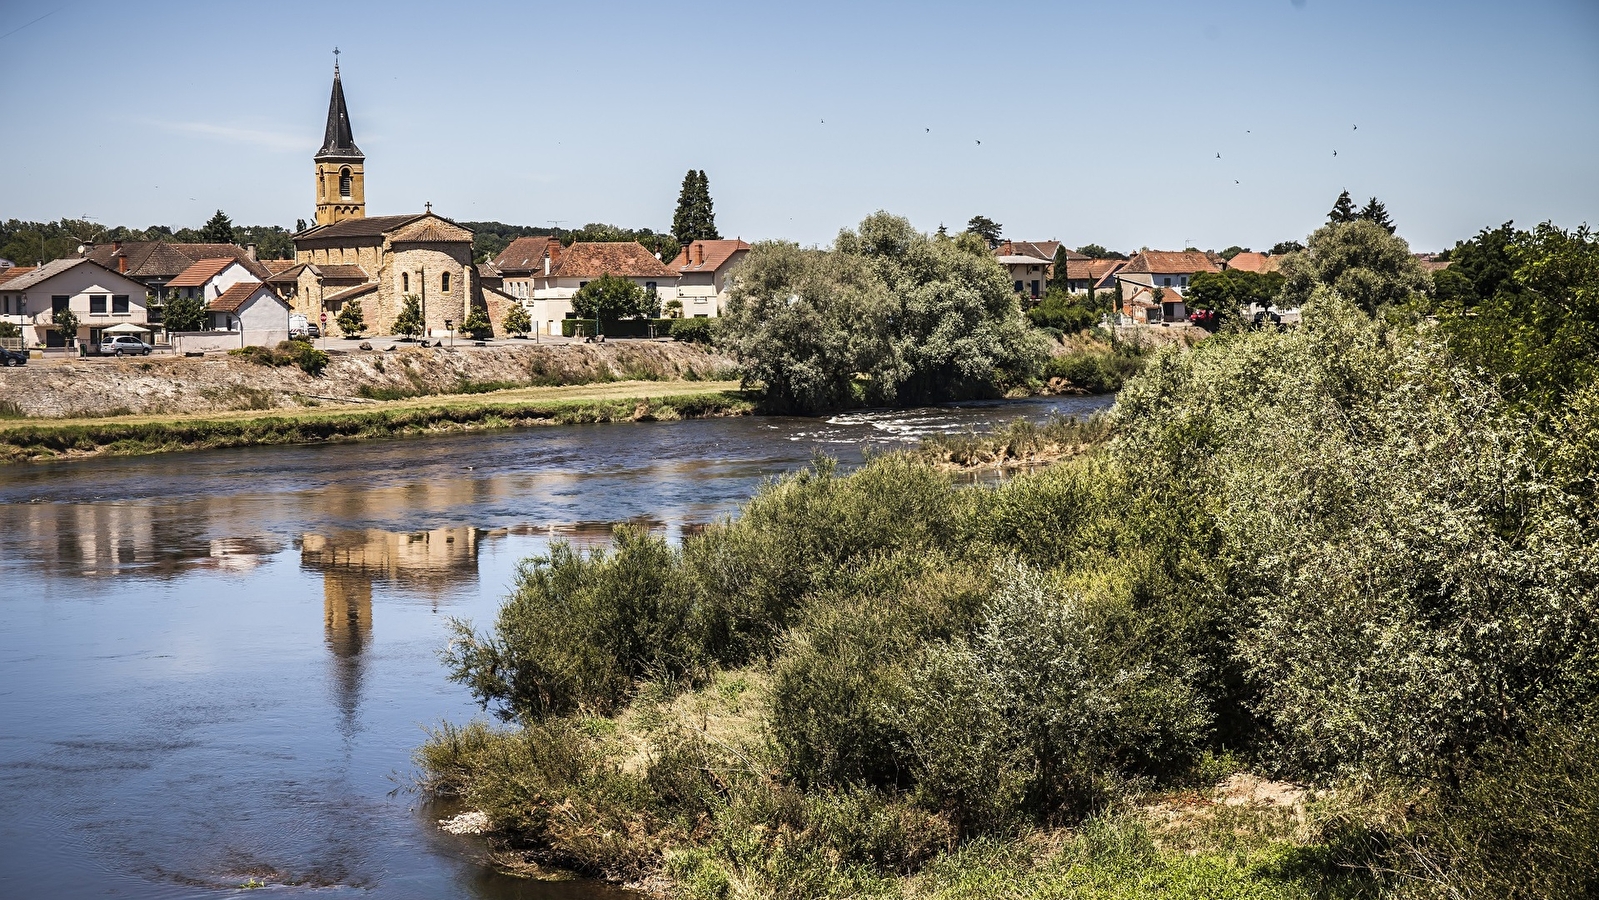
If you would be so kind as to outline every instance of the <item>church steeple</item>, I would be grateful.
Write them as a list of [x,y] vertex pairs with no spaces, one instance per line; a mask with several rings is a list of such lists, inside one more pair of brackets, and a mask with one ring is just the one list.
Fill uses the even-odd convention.
[[365,214],[364,189],[364,156],[354,142],[335,50],[336,58],[324,142],[314,159],[316,166],[316,221],[320,226],[351,218],[362,218]]

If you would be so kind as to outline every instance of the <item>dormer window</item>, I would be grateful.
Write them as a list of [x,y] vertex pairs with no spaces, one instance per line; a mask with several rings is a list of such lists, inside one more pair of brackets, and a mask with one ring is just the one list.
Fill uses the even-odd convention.
[[351,199],[352,195],[352,170],[348,167],[344,167],[340,173],[340,194],[343,199]]

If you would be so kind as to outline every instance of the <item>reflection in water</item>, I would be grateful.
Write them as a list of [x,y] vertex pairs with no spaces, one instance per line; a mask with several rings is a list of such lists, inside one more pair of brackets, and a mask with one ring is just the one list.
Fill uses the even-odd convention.
[[436,612],[440,597],[449,591],[476,586],[479,530],[468,527],[451,527],[419,532],[394,532],[374,529],[303,535],[300,540],[302,569],[322,575],[325,642],[332,654],[333,682],[342,735],[349,740],[358,730],[364,651],[371,642],[373,631],[373,585],[376,580],[404,585],[406,592],[426,595]]

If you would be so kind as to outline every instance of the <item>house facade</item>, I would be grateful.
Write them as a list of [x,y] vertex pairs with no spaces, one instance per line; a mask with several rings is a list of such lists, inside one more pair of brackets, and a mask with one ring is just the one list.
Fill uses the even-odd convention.
[[623,242],[576,242],[562,249],[557,242],[546,246],[548,251],[543,258],[543,271],[533,276],[532,300],[530,314],[545,334],[560,334],[562,320],[578,318],[571,302],[579,290],[590,281],[605,275],[626,278],[657,297],[658,302],[663,305],[677,296],[675,272],[636,241]]
[[168,297],[200,298],[205,304],[213,301],[234,285],[244,282],[261,283],[259,279],[233,258],[202,259],[193,264],[169,282],[167,286]]
[[[0,285],[0,318],[21,327],[23,346],[64,347],[71,341],[98,344],[103,329],[125,323],[148,329],[148,314],[144,285],[88,259],[77,257],[56,260],[10,278]],[[54,312],[60,309],[70,309],[79,322],[76,333],[69,335],[53,324]]]
[[682,305],[681,315],[686,318],[715,317],[720,315],[732,282],[732,270],[749,252],[750,244],[739,239],[729,240],[696,240],[685,246],[667,267],[677,274],[676,298]]
[[210,300],[206,308],[212,330],[222,332],[239,332],[241,346],[275,346],[279,342],[289,339],[289,305],[266,284],[252,279],[231,284],[218,296]]

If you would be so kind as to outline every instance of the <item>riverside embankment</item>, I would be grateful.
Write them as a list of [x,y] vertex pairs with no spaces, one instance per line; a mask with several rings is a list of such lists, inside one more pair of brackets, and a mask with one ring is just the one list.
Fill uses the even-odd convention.
[[293,365],[271,366],[233,355],[70,360],[0,370],[0,401],[9,415],[35,418],[67,419],[135,415],[187,415],[245,410],[304,409],[329,403],[483,392],[492,389],[641,381],[709,381],[735,378],[733,361],[689,343],[630,341],[601,344],[509,344],[484,347],[426,348],[398,345],[400,349],[361,351],[353,344],[332,343],[326,368],[314,376]]
[[269,365],[244,357],[75,360],[0,372],[0,402],[8,418],[0,420],[0,461],[22,461],[262,445],[338,442],[404,435],[542,425],[662,420],[748,414],[754,404],[738,392],[731,361],[692,345],[660,342],[629,342],[604,345],[564,344],[335,352],[315,375],[294,365]]

